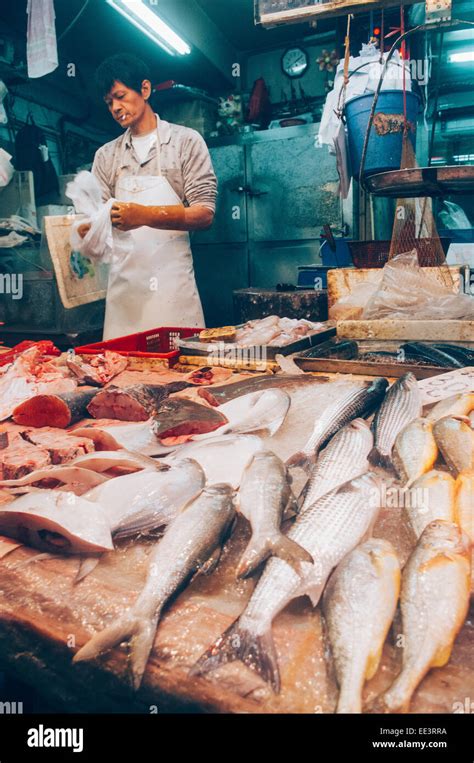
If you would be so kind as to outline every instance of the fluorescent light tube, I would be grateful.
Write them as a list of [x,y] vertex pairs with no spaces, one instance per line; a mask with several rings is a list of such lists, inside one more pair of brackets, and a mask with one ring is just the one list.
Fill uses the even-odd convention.
[[449,56],[449,62],[457,63],[474,62],[474,51],[466,51],[464,52],[454,53]]
[[141,0],[106,0],[106,2],[114,8],[126,18],[130,22],[171,55],[179,54],[184,55],[191,53],[191,49],[187,43],[181,38],[156,14]]

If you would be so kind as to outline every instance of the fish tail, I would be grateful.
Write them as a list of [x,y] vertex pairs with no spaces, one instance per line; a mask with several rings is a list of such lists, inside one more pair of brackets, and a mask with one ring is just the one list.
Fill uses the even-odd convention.
[[148,658],[152,647],[157,625],[159,614],[152,618],[137,614],[131,611],[118,618],[111,626],[96,634],[74,655],[73,662],[91,660],[117,646],[123,641],[129,641],[131,649],[131,664],[133,688],[137,689],[141,682]]
[[416,684],[413,678],[411,671],[403,669],[391,687],[376,700],[377,710],[379,707],[382,712],[397,713],[407,713]]
[[362,708],[361,691],[355,691],[350,687],[343,684],[341,687],[336,709],[336,714],[362,714]]
[[301,566],[301,562],[314,563],[314,559],[308,551],[296,542],[281,533],[271,544],[272,554],[287,562],[301,577],[303,574],[303,570]]
[[271,629],[262,635],[257,635],[240,626],[239,620],[236,620],[214,643],[199,659],[191,669],[189,674],[196,676],[205,674],[215,669],[221,665],[240,660],[247,666],[259,674],[265,681],[271,685],[275,693],[279,693],[281,684],[277,658],[272,636]]
[[373,447],[368,456],[368,460],[371,465],[375,466],[379,466],[390,470],[394,469],[393,463],[390,455],[384,454],[380,451],[378,447]]
[[302,452],[301,450],[290,456],[286,462],[286,466],[289,468],[298,467],[308,470],[313,463],[315,459]]
[[251,539],[239,563],[237,570],[237,578],[245,578],[251,575],[263,561],[272,555],[280,558],[292,566],[299,575],[303,576],[303,571],[301,567],[301,562],[306,562],[313,563],[313,558],[308,551],[297,543],[281,533],[273,537],[266,539],[263,543],[256,539]]

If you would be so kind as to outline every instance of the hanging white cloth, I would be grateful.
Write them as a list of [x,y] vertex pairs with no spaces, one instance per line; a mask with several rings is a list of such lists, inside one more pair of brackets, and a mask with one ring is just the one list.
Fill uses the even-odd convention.
[[55,13],[53,0],[28,0],[27,9],[28,18],[27,33],[27,55],[28,75],[31,79],[41,77],[55,70],[58,65],[58,59],[55,23]]

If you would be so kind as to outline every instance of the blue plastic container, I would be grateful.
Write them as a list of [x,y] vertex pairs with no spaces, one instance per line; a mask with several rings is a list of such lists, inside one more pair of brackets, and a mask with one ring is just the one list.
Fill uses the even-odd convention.
[[[380,92],[370,133],[363,174],[363,177],[382,172],[400,169],[402,149],[404,102],[403,104],[403,90],[386,90]],[[349,150],[353,177],[358,180],[364,143],[370,114],[373,102],[374,94],[370,93],[353,98],[345,104],[345,112],[348,134]],[[416,146],[416,129],[417,117],[420,106],[420,98],[415,94],[407,91],[406,96],[407,119],[409,123],[409,137],[415,150]]]

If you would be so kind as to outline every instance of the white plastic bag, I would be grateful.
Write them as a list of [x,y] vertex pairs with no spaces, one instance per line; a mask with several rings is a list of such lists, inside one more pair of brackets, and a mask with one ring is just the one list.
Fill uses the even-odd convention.
[[470,222],[464,210],[456,203],[444,200],[443,203],[444,208],[439,213],[439,218],[444,228],[453,230],[460,229],[468,229],[472,227]]
[[356,285],[351,293],[338,299],[329,309],[329,318],[336,321],[347,320],[360,320],[366,305],[373,296],[377,289],[379,284],[367,281],[365,281]]
[[3,149],[0,148],[0,187],[4,187],[8,185],[12,178],[14,173],[14,168],[11,162],[11,155]]
[[[76,212],[86,216],[72,225],[70,241],[73,250],[93,259],[99,260],[103,263],[109,264],[115,259],[121,259],[131,252],[133,248],[133,240],[130,233],[113,228],[110,217],[110,211],[115,199],[110,199],[103,204],[100,185],[94,175],[87,171],[81,171],[71,182],[67,184],[65,193],[73,201]],[[85,223],[92,225],[83,239],[79,234],[78,228]]]
[[456,293],[439,278],[439,270],[435,267],[429,269],[419,267],[417,253],[415,249],[410,252],[395,256],[383,268],[382,280],[378,288],[366,305],[362,316],[364,320],[372,320],[389,318],[415,320],[454,320],[474,320],[474,298],[466,294]]

